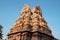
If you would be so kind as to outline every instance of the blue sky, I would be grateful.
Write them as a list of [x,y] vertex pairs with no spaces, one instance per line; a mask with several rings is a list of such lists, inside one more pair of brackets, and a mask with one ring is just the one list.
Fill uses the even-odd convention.
[[0,0],[0,23],[3,27],[3,34],[6,35],[8,34],[6,33],[8,33],[10,29],[13,25],[16,19],[20,16],[20,12],[24,5],[24,4],[28,4],[31,8],[33,8],[38,4],[39,4],[42,10],[43,17],[44,17],[48,24],[50,29],[51,29],[53,36],[59,39],[60,37],[60,0]]

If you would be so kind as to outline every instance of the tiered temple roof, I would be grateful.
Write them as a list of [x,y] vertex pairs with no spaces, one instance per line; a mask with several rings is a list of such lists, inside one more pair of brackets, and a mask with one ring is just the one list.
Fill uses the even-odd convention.
[[21,13],[20,17],[15,21],[13,28],[11,28],[10,34],[15,32],[19,32],[22,31],[20,32],[26,31],[35,32],[36,31],[45,33],[49,35],[51,35],[51,32],[48,26],[46,21],[45,20],[42,15],[42,12],[39,5],[38,5],[33,9],[32,9],[26,4],[22,10]]

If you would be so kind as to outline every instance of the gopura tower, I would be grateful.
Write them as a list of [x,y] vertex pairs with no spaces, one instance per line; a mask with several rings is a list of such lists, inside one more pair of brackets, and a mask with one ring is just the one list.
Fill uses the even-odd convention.
[[46,21],[44,19],[42,15],[42,12],[39,5],[37,5],[34,9],[30,9],[28,5],[25,5],[21,12],[21,14],[17,20],[15,22],[8,35],[8,40],[56,40],[52,35],[51,31],[48,26]]

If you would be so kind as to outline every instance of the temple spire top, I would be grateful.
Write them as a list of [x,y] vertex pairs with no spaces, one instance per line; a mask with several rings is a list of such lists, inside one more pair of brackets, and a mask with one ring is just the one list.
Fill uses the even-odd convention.
[[26,8],[28,8],[30,7],[26,4],[25,3],[24,8],[28,9]]
[[41,10],[40,5],[38,3],[35,8],[37,10]]
[[26,4],[25,4],[22,10],[23,13],[23,11],[27,11],[31,8]]

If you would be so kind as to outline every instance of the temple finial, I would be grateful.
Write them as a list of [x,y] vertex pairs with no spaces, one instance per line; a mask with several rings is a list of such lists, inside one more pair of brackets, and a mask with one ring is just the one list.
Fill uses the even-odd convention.
[[40,7],[38,3],[36,6],[36,10],[40,10]]
[[29,8],[30,7],[26,4],[25,3],[24,8],[25,10]]
[[22,8],[22,12],[25,11],[29,10],[30,9],[28,5],[26,4],[25,3],[23,10]]
[[42,11],[38,3],[35,8],[36,12],[37,11],[39,10],[41,14],[42,12]]

